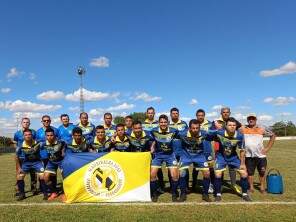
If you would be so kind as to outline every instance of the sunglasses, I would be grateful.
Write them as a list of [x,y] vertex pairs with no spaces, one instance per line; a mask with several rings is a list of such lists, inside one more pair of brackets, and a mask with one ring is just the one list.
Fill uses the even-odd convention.
[[44,120],[41,122],[50,122],[50,120]]

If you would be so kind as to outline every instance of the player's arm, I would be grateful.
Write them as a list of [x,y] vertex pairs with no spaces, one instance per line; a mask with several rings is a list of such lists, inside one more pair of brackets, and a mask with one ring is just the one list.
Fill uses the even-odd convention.
[[150,152],[153,153],[155,152],[155,147],[156,143],[157,142],[153,141],[150,147]]
[[241,164],[240,165],[240,169],[246,170],[245,159],[245,146],[244,137],[242,134],[242,137],[239,143],[238,142],[238,146],[240,153],[240,160]]
[[262,151],[262,154],[265,155],[266,155],[269,150],[270,150],[274,143],[276,138],[276,136],[273,132],[266,130],[265,131],[265,135],[269,135],[270,138],[267,144]]

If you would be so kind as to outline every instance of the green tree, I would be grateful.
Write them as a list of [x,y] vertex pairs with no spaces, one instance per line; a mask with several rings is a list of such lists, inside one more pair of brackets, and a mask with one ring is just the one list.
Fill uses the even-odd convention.
[[116,116],[114,119],[114,122],[116,125],[120,123],[123,124],[124,124],[124,117],[120,116]]
[[[129,115],[132,116],[134,122],[135,121],[141,121],[142,123],[144,122],[146,118],[146,114],[143,112],[134,112]],[[121,123],[124,124],[124,117],[120,116],[116,116],[114,119],[114,123],[117,124]]]
[[281,121],[273,124],[272,128],[274,133],[278,136],[296,136],[296,128],[295,124],[291,121],[285,122]]

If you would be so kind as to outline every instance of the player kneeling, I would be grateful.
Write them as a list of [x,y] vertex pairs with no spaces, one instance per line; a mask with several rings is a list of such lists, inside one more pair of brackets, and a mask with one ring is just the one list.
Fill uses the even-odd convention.
[[202,171],[203,177],[203,195],[202,199],[208,202],[211,202],[208,192],[210,184],[210,173],[209,168],[206,157],[204,153],[204,148],[207,137],[207,132],[203,130],[200,130],[200,126],[199,122],[195,119],[194,119],[189,122],[189,129],[179,134],[179,136],[182,142],[182,148],[185,150],[182,153],[180,160],[180,180],[179,178],[181,192],[180,201],[183,202],[186,200],[187,194],[186,195],[187,187],[187,181],[186,174],[187,176],[189,166],[192,164],[195,169]]
[[56,175],[58,167],[59,168],[61,169],[61,164],[64,157],[65,147],[66,149],[66,143],[63,141],[58,141],[54,133],[53,129],[50,128],[45,130],[46,138],[46,142],[42,144],[41,148],[41,152],[45,152],[47,157],[48,157],[48,161],[44,174],[44,180],[45,182],[50,195],[47,200],[51,200],[55,199],[58,195],[56,190],[56,186],[54,185],[50,179],[52,175]]
[[19,196],[17,198],[18,201],[25,199],[25,183],[24,181],[25,175],[33,171],[38,174],[40,182],[42,192],[44,193],[44,199],[48,199],[47,198],[46,188],[43,176],[44,171],[44,167],[42,162],[40,158],[40,143],[36,143],[32,136],[32,131],[29,129],[25,129],[23,132],[24,140],[21,146],[18,147],[16,152],[18,168],[19,169],[17,173],[17,184],[19,192]]

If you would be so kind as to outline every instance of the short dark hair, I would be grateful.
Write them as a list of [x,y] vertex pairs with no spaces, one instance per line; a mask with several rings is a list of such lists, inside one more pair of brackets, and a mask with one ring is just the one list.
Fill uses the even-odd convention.
[[171,107],[170,113],[174,112],[175,111],[179,113],[179,109],[175,107],[173,107],[172,109]]
[[43,119],[47,117],[48,118],[51,120],[50,116],[48,115],[43,115],[41,119],[43,120]]
[[203,109],[199,109],[196,111],[196,115],[199,113],[203,113],[205,116],[205,111]]
[[195,119],[191,119],[189,123],[189,127],[190,127],[194,124],[196,124],[200,126],[200,123]]
[[72,131],[72,135],[77,134],[78,134],[82,135],[83,133],[81,128],[77,127],[75,127]]
[[226,121],[226,126],[228,123],[229,122],[233,122],[237,124],[237,120],[235,118],[231,117]]
[[45,133],[50,133],[50,132],[54,133],[54,130],[50,127],[51,128],[47,128],[45,131]]
[[160,120],[161,119],[166,119],[164,120],[169,121],[168,116],[164,114],[163,114],[159,116],[159,122]]
[[124,128],[125,127],[124,124],[120,123],[116,125],[116,131],[119,127],[123,127]]
[[30,129],[24,129],[23,131],[23,135],[25,132],[30,132],[32,135],[32,130]]
[[25,120],[31,121],[30,120],[28,117],[23,117],[21,120],[21,123],[24,119]]
[[99,125],[97,126],[96,126],[95,130],[101,129],[105,130],[105,129],[103,125]]
[[69,119],[69,115],[67,114],[61,114],[60,117],[61,120],[63,117],[68,117]]
[[142,122],[138,120],[136,121],[134,121],[132,125],[132,126],[140,124],[141,126],[142,124]]
[[112,114],[109,112],[106,113],[104,113],[104,118],[107,116],[111,116],[112,119]]
[[130,115],[127,116],[123,119],[132,119],[133,121],[133,117]]
[[147,113],[149,110],[153,110],[155,113],[155,109],[152,107],[148,107],[146,111]]
[[79,117],[81,118],[82,114],[83,116],[85,114],[88,118],[88,114],[85,112],[81,112]]

